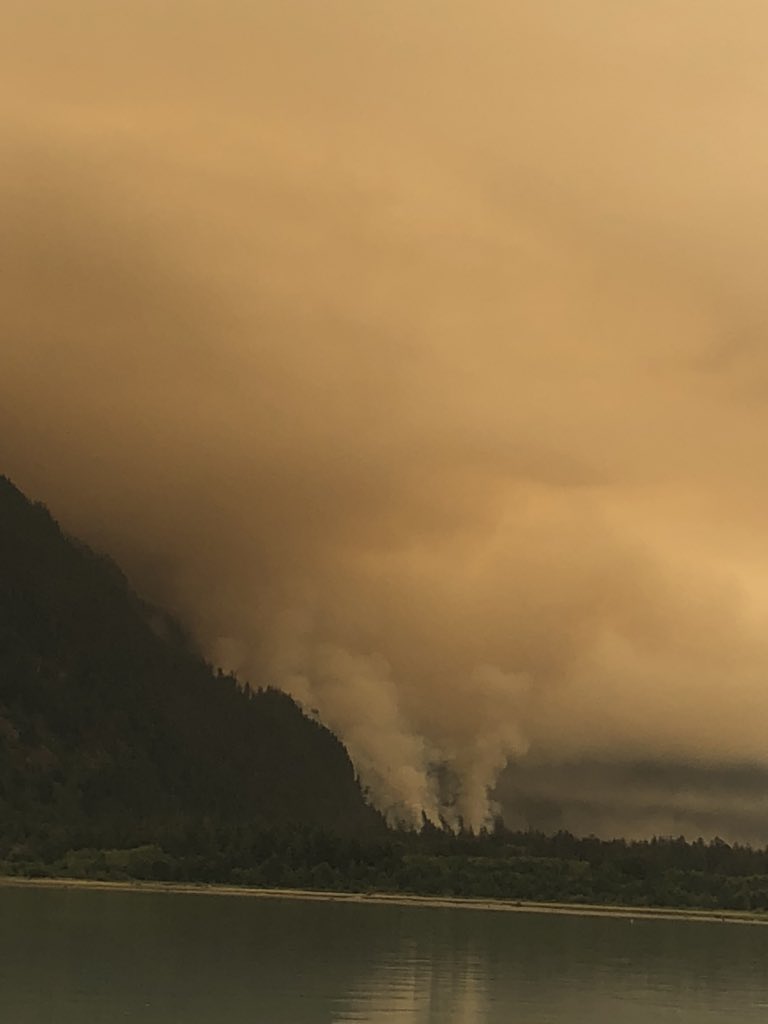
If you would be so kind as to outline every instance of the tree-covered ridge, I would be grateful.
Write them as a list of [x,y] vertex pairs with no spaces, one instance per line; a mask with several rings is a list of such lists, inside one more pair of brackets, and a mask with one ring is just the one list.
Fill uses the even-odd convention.
[[30,503],[6,478],[0,476],[0,857],[19,847],[52,854],[65,838],[86,840],[99,846],[126,846],[151,837],[162,822],[178,821],[193,829],[200,822],[321,823],[342,833],[383,829],[379,816],[365,803],[345,749],[327,729],[305,716],[287,695],[268,689],[251,692],[231,677],[215,674],[194,650],[177,623],[139,599],[113,561],[66,536],[43,506]]

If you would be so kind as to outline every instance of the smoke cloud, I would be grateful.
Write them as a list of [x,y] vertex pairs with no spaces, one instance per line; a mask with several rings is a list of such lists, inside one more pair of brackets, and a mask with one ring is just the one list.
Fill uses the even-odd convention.
[[180,613],[212,660],[256,682],[282,686],[341,735],[371,796],[393,819],[483,823],[500,810],[513,822],[566,822],[571,828],[718,830],[767,841],[758,782],[768,768],[766,465],[768,164],[768,9],[758,0],[617,5],[606,0],[430,3],[136,1],[109,6],[90,0],[8,2],[0,54],[5,82],[0,101],[0,468],[77,533],[116,556],[142,592]]

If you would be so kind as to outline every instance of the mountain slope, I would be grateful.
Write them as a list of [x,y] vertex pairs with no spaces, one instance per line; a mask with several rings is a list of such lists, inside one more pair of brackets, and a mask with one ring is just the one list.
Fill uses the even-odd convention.
[[274,690],[247,692],[233,678],[214,674],[187,641],[177,623],[139,599],[114,563],[64,534],[43,506],[31,503],[5,478],[0,476],[0,852],[32,835],[42,842],[48,836],[102,846],[150,838],[170,821],[263,824],[266,828],[300,822],[348,833],[377,832],[382,826],[378,815],[365,803],[345,749],[328,730],[304,716],[290,698]]

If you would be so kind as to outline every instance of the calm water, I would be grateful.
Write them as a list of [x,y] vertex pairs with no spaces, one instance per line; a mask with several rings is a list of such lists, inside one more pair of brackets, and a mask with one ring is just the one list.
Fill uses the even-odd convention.
[[698,1024],[768,1022],[768,928],[696,922],[636,921],[527,914],[208,896],[135,893],[0,889],[0,1022],[11,1024],[109,1024],[132,1021],[148,1024],[338,1024],[355,1021],[382,1024],[600,1024]]

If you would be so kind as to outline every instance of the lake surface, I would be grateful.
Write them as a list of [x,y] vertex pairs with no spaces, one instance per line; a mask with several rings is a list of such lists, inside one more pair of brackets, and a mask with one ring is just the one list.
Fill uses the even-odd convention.
[[179,894],[0,888],[0,1020],[9,1024],[109,1024],[134,1021],[146,1024],[441,1024],[667,1024],[768,1022],[768,927],[702,922],[615,919],[456,909],[327,903],[297,900]]

